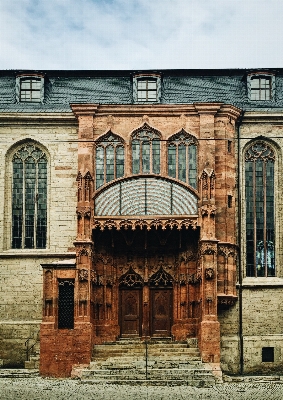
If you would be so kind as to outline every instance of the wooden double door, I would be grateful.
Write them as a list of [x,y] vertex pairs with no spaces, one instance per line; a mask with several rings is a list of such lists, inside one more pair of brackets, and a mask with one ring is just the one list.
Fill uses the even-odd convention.
[[[120,318],[121,336],[123,337],[142,336],[142,331],[149,332],[151,337],[167,337],[171,336],[172,315],[172,288],[150,288],[149,304],[149,308],[147,308],[149,315],[144,315],[143,298],[143,288],[136,288],[134,289],[120,289]],[[147,324],[150,326],[143,326]]]

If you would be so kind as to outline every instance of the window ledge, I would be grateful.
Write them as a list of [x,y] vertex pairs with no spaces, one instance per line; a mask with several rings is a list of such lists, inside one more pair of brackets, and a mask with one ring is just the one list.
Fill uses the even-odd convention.
[[75,252],[55,252],[48,249],[11,249],[4,251],[0,252],[0,257],[15,258],[20,257],[18,258],[25,257],[68,257],[73,258],[77,255],[76,254]]
[[[252,288],[257,287],[255,288],[262,287],[283,287],[283,280],[282,278],[274,277],[264,277],[256,278],[252,277],[248,277],[243,279],[241,287],[246,288]],[[241,284],[237,283],[237,288],[239,288]]]

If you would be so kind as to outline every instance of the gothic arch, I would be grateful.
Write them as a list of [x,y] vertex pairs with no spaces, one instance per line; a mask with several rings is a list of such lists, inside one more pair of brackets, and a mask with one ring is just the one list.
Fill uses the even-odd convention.
[[125,143],[123,139],[119,136],[115,134],[110,130],[95,141],[94,148],[95,146],[95,185],[96,189],[110,182],[119,178],[123,177],[125,173]]
[[262,277],[275,276],[275,267],[276,263],[275,256],[275,245],[278,241],[275,222],[277,209],[276,204],[276,188],[278,184],[276,180],[276,169],[278,165],[278,156],[277,145],[263,137],[257,137],[247,143],[243,150],[243,167],[244,203],[243,205],[245,226],[245,256],[246,276]]
[[[32,249],[39,248],[47,248],[49,243],[49,202],[48,189],[50,182],[50,154],[47,148],[38,141],[31,138],[25,138],[14,143],[7,151],[5,157],[5,203],[4,216],[6,229],[4,233],[4,240],[3,245],[4,249],[15,248],[22,248],[24,247]],[[40,213],[37,212],[38,218],[42,218],[40,224],[44,224],[43,231],[40,227],[40,233],[35,227],[35,240],[31,239],[32,243],[28,244],[23,242],[19,245],[14,244],[13,237],[15,237],[13,229],[14,207],[12,203],[15,203],[16,199],[13,193],[13,173],[15,160],[20,161],[21,157],[25,157],[24,152],[26,152],[26,156],[31,158],[36,164],[40,165],[41,171],[44,167],[44,188],[40,190],[40,194],[36,188],[36,203],[41,203],[40,209],[41,209]],[[27,238],[26,233],[22,233],[22,238]],[[42,235],[42,240],[38,242],[39,234]],[[43,179],[43,175],[41,173],[41,179]]]

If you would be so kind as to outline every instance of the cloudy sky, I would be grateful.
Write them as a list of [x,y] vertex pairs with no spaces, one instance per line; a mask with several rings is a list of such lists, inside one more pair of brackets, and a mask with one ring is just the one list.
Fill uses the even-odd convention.
[[283,0],[0,0],[0,69],[104,69],[211,68],[283,67]]

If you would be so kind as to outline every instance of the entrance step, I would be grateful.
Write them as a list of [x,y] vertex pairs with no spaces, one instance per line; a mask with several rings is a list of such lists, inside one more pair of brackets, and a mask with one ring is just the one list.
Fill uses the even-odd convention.
[[94,346],[91,364],[86,368],[82,366],[73,367],[72,376],[80,378],[82,382],[103,383],[154,384],[187,385],[209,387],[215,384],[217,380],[213,372],[213,367],[208,364],[202,363],[196,339],[185,342],[174,342],[171,340],[164,340],[136,341],[122,339],[116,342],[99,345]]
[[25,369],[39,369],[40,357],[40,343],[41,342],[37,341],[36,342],[32,348],[31,350],[32,350],[30,354],[29,355],[29,360],[27,361],[25,361]]

